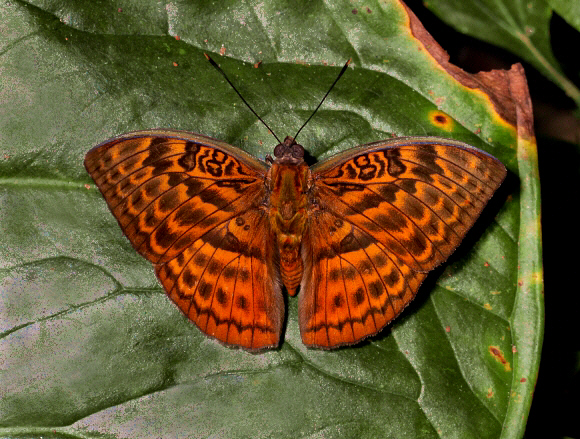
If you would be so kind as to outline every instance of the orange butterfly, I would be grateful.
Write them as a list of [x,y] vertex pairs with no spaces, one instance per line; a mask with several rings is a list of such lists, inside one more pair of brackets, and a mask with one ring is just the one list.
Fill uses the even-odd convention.
[[446,260],[461,241],[507,173],[505,167],[494,157],[465,143],[434,137],[410,137],[393,139],[352,148],[310,168],[303,160],[304,149],[289,136],[274,149],[274,157],[263,162],[224,142],[191,132],[152,130],[129,133],[100,144],[86,154],[85,165],[129,241],[140,254],[153,263],[158,278],[172,301],[206,334],[227,344],[255,350],[278,346],[284,317],[284,302],[281,285],[293,296],[300,286],[299,323],[304,345],[328,349],[355,343],[380,331],[410,303],[428,272]]

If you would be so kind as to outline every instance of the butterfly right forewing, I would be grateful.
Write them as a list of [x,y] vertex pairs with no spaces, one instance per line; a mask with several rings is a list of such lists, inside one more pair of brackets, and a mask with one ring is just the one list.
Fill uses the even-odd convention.
[[152,130],[126,134],[97,146],[87,153],[85,166],[99,188],[122,229],[136,250],[153,263],[161,263],[173,258],[191,242],[218,224],[249,208],[264,197],[264,176],[267,169],[266,165],[222,142],[189,133]]

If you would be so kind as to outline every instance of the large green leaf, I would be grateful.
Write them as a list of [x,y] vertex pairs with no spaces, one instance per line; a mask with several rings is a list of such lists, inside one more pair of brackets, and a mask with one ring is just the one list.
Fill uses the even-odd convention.
[[[527,61],[562,89],[580,106],[580,91],[575,84],[566,77],[552,52],[550,37],[550,21],[552,14],[551,4],[558,11],[564,14],[564,18],[573,24],[580,20],[575,14],[578,10],[577,0],[430,0],[425,3],[439,18],[461,32],[506,49]],[[570,56],[575,57],[575,52],[569,51]]]
[[[188,1],[164,4],[151,0],[136,0],[120,6],[112,2],[2,1],[0,10],[2,26],[0,149],[0,301],[1,325],[0,434],[4,437],[52,436],[171,437],[520,437],[523,433],[537,372],[543,328],[542,271],[540,253],[538,175],[533,138],[524,135],[518,103],[503,108],[481,89],[465,86],[457,72],[441,66],[400,2],[266,2],[232,1],[226,4]],[[148,264],[131,248],[82,166],[84,154],[97,143],[124,131],[160,127],[195,131],[227,141],[263,158],[276,143],[202,55],[211,52],[248,100],[279,136],[292,135],[315,107],[345,60],[352,56],[354,63],[300,137],[313,159],[321,159],[350,146],[400,135],[438,135],[466,141],[499,157],[510,170],[510,176],[465,241],[444,267],[435,271],[421,289],[417,299],[394,325],[360,346],[330,352],[305,349],[300,340],[295,299],[289,299],[286,336],[280,349],[257,355],[225,347],[203,336],[167,299]]]

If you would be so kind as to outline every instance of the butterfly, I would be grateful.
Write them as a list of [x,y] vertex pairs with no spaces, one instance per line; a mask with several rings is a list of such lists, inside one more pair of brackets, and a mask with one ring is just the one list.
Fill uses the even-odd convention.
[[275,147],[273,157],[264,162],[229,144],[198,134],[176,131],[151,130],[128,133],[100,144],[88,152],[84,164],[133,247],[154,266],[157,277],[171,300],[206,334],[226,344],[257,351],[278,346],[284,318],[283,285],[291,296],[299,293],[299,324],[303,343],[309,347],[330,348],[352,344],[378,333],[410,303],[428,272],[444,262],[457,247],[507,173],[502,163],[487,153],[461,142],[435,137],[401,137],[352,148],[310,167],[304,161],[304,148],[289,137]]
[[[462,142],[435,137],[402,137],[355,147],[310,167],[304,162],[304,148],[294,140],[320,107],[350,63],[349,59],[317,108],[293,137],[287,136],[264,162],[231,145],[203,135],[182,131],[157,130],[137,131],[108,140],[86,153],[85,166],[132,246],[154,266],[157,277],[171,300],[206,334],[226,344],[256,351],[279,346],[284,316],[282,285],[291,296],[299,294],[299,325],[303,343],[309,347],[330,348],[353,344],[379,332],[410,303],[428,273],[447,259],[462,240],[508,172],[500,161],[483,151]],[[258,119],[278,138],[245,100],[217,64],[206,54],[206,58],[223,76]]]

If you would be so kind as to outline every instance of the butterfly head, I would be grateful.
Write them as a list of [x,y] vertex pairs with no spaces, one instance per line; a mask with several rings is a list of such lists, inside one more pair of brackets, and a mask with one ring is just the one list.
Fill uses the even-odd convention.
[[304,156],[304,147],[296,143],[293,137],[287,136],[284,141],[284,142],[277,145],[274,150],[274,155],[277,163],[284,164],[299,164],[303,162]]

